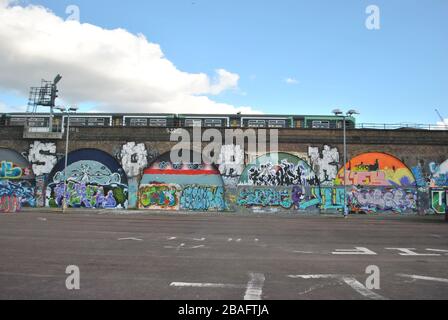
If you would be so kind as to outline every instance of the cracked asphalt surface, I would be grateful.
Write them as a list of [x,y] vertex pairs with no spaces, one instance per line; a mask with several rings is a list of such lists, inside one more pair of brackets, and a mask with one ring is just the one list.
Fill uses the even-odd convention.
[[[0,299],[121,299],[182,300],[242,300],[249,297],[265,300],[329,299],[344,300],[371,299],[448,299],[448,224],[443,217],[355,216],[345,219],[338,216],[286,216],[265,215],[241,216],[222,214],[168,214],[164,213],[138,214],[56,213],[43,210],[36,210],[13,214],[0,214]],[[66,268],[70,265],[78,266],[80,271],[80,290],[66,289]],[[366,268],[373,265],[380,269],[380,289],[369,289],[366,284],[367,277]]]

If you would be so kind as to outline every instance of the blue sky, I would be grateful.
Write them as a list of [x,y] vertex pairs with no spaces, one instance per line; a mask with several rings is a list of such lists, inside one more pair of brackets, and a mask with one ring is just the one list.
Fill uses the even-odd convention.
[[[439,120],[434,110],[438,108],[444,117],[448,119],[448,0],[416,1],[380,0],[319,0],[315,1],[283,0],[278,1],[256,0],[167,0],[151,1],[136,0],[42,1],[21,1],[45,6],[61,17],[66,17],[65,8],[75,3],[80,9],[81,22],[97,25],[105,29],[123,28],[134,34],[143,33],[150,42],[159,44],[166,57],[180,70],[190,73],[204,73],[213,76],[215,70],[221,68],[239,75],[238,87],[210,97],[215,101],[238,106],[248,106],[266,113],[297,114],[327,114],[337,107],[344,109],[356,108],[361,112],[359,122],[392,123],[410,122],[421,123],[435,123]],[[380,8],[381,30],[369,30],[365,27],[366,7],[373,4]],[[21,94],[13,94],[11,90],[0,89],[0,101],[9,105],[26,105],[26,98]],[[95,108],[95,103],[84,103],[85,109]]]

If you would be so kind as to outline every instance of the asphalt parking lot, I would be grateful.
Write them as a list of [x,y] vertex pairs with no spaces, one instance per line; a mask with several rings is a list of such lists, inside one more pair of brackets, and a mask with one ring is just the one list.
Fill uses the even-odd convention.
[[[342,300],[371,299],[448,299],[448,224],[440,217],[416,217],[352,216],[348,219],[337,217],[307,216],[244,216],[196,214],[180,215],[158,213],[149,215],[89,214],[61,214],[39,211],[0,215],[0,299],[96,299],[265,300],[331,299]],[[79,290],[67,290],[67,266],[76,266],[79,270]],[[367,267],[379,270],[379,288],[369,288]]]

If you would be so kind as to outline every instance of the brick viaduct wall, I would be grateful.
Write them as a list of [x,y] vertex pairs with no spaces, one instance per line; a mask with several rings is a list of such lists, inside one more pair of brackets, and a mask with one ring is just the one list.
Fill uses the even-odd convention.
[[[436,203],[439,213],[446,208],[446,184],[443,179],[448,173],[444,171],[448,164],[448,131],[402,130],[347,130],[348,160],[362,154],[375,152],[393,155],[413,172],[416,182],[414,186],[417,205],[410,211],[417,212],[432,212]],[[101,150],[115,158],[120,154],[122,146],[130,142],[144,145],[149,154],[149,161],[154,160],[157,156],[169,151],[176,143],[170,141],[170,130],[163,128],[71,128],[69,151],[90,148]],[[337,150],[339,158],[337,166],[338,172],[343,166],[342,130],[298,129],[280,129],[279,134],[279,151],[299,155],[309,155],[310,147],[319,149],[320,158],[324,157],[322,153],[326,145],[331,150]],[[251,196],[257,196],[268,197],[267,203],[262,201],[256,205],[247,205],[247,202],[241,200],[241,187],[225,185],[225,201],[233,203],[229,207],[233,210],[260,208],[282,209],[286,207],[271,199],[288,195],[293,198],[294,189],[292,185],[280,185],[271,185],[273,193],[267,195],[265,190],[256,190]],[[14,150],[26,156],[35,140],[23,139],[23,127],[0,127],[0,147]],[[65,152],[65,139],[59,140],[47,140],[37,139],[43,143],[53,143],[60,158]],[[373,202],[375,190],[363,190],[364,203]],[[331,193],[333,198],[340,198],[340,185],[332,184],[319,187],[331,187],[335,189]],[[305,198],[315,193],[312,185],[302,189],[301,196]],[[138,193],[139,183],[142,176],[140,175],[134,179],[133,193]],[[318,197],[321,204],[317,206],[321,212],[323,200],[328,202],[321,189]],[[205,197],[216,197],[216,189],[214,195],[210,195],[211,190],[203,190]],[[173,193],[181,202],[182,190],[177,190]],[[400,195],[404,198],[408,196],[409,188],[401,188],[406,191]],[[315,164],[308,160],[310,167],[315,168]],[[249,165],[247,155],[245,165]],[[140,200],[132,199],[134,204]],[[443,181],[438,184],[433,181]],[[261,189],[267,186],[259,185]],[[42,205],[46,200],[41,200]],[[327,198],[331,196],[328,192]]]

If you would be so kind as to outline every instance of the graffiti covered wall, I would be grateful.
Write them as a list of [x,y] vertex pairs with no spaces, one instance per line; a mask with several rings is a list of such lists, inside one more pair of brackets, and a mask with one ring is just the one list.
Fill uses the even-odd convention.
[[48,177],[46,194],[47,198],[46,204],[50,207],[62,207],[64,197],[66,197],[68,206],[75,208],[101,208],[106,209],[127,208],[128,200],[128,191],[127,178],[124,171],[115,159],[106,153],[95,149],[82,149],[68,154],[67,179],[67,188],[65,188],[64,165],[66,159],[61,159],[53,169]]
[[[172,163],[170,159],[170,154],[168,153],[161,156],[146,169],[144,171],[139,188],[139,208],[143,209],[164,210],[210,211],[221,211],[226,209],[226,205],[224,191],[224,183],[220,173],[216,166],[210,164],[186,162],[184,163]],[[192,153],[190,159],[196,159]]]
[[318,185],[319,183],[318,178],[310,166],[303,160],[290,154],[284,153],[270,153],[257,158],[255,162],[248,165],[243,172],[239,181],[239,186],[269,186],[273,187],[280,186],[292,186],[299,185],[303,186]]
[[36,206],[35,191],[35,177],[32,170],[31,164],[20,154],[16,151],[4,148],[0,148],[0,212],[14,212],[19,211],[22,206],[28,206],[32,207]]
[[179,185],[171,184],[173,185],[159,184],[153,184],[149,185],[141,185],[139,189],[139,208],[142,209],[165,210],[179,210],[180,206],[179,205],[180,201],[179,201],[181,189]]
[[[343,212],[345,196],[351,213],[365,213],[386,212],[407,214],[420,212],[443,214],[447,207],[448,178],[448,160],[440,163],[427,161],[409,169],[405,163],[392,155],[379,152],[371,152],[354,156],[346,165],[346,175],[347,193],[344,193],[344,173],[337,148],[328,145],[318,146],[305,146],[308,152],[298,155],[286,152],[271,153],[249,157],[240,146],[232,145],[222,146],[217,165],[209,165],[202,163],[172,163],[168,154],[158,156],[150,163],[146,144],[129,142],[114,150],[115,157],[95,149],[83,149],[70,153],[67,171],[67,187],[64,189],[64,159],[58,159],[55,143],[35,141],[21,154],[12,150],[0,148],[0,211],[15,211],[23,206],[40,206],[61,207],[65,196],[70,207],[79,208],[123,209],[136,208],[144,210],[227,211],[271,212],[284,211],[291,213],[330,213]],[[250,163],[244,162],[252,158]]]

